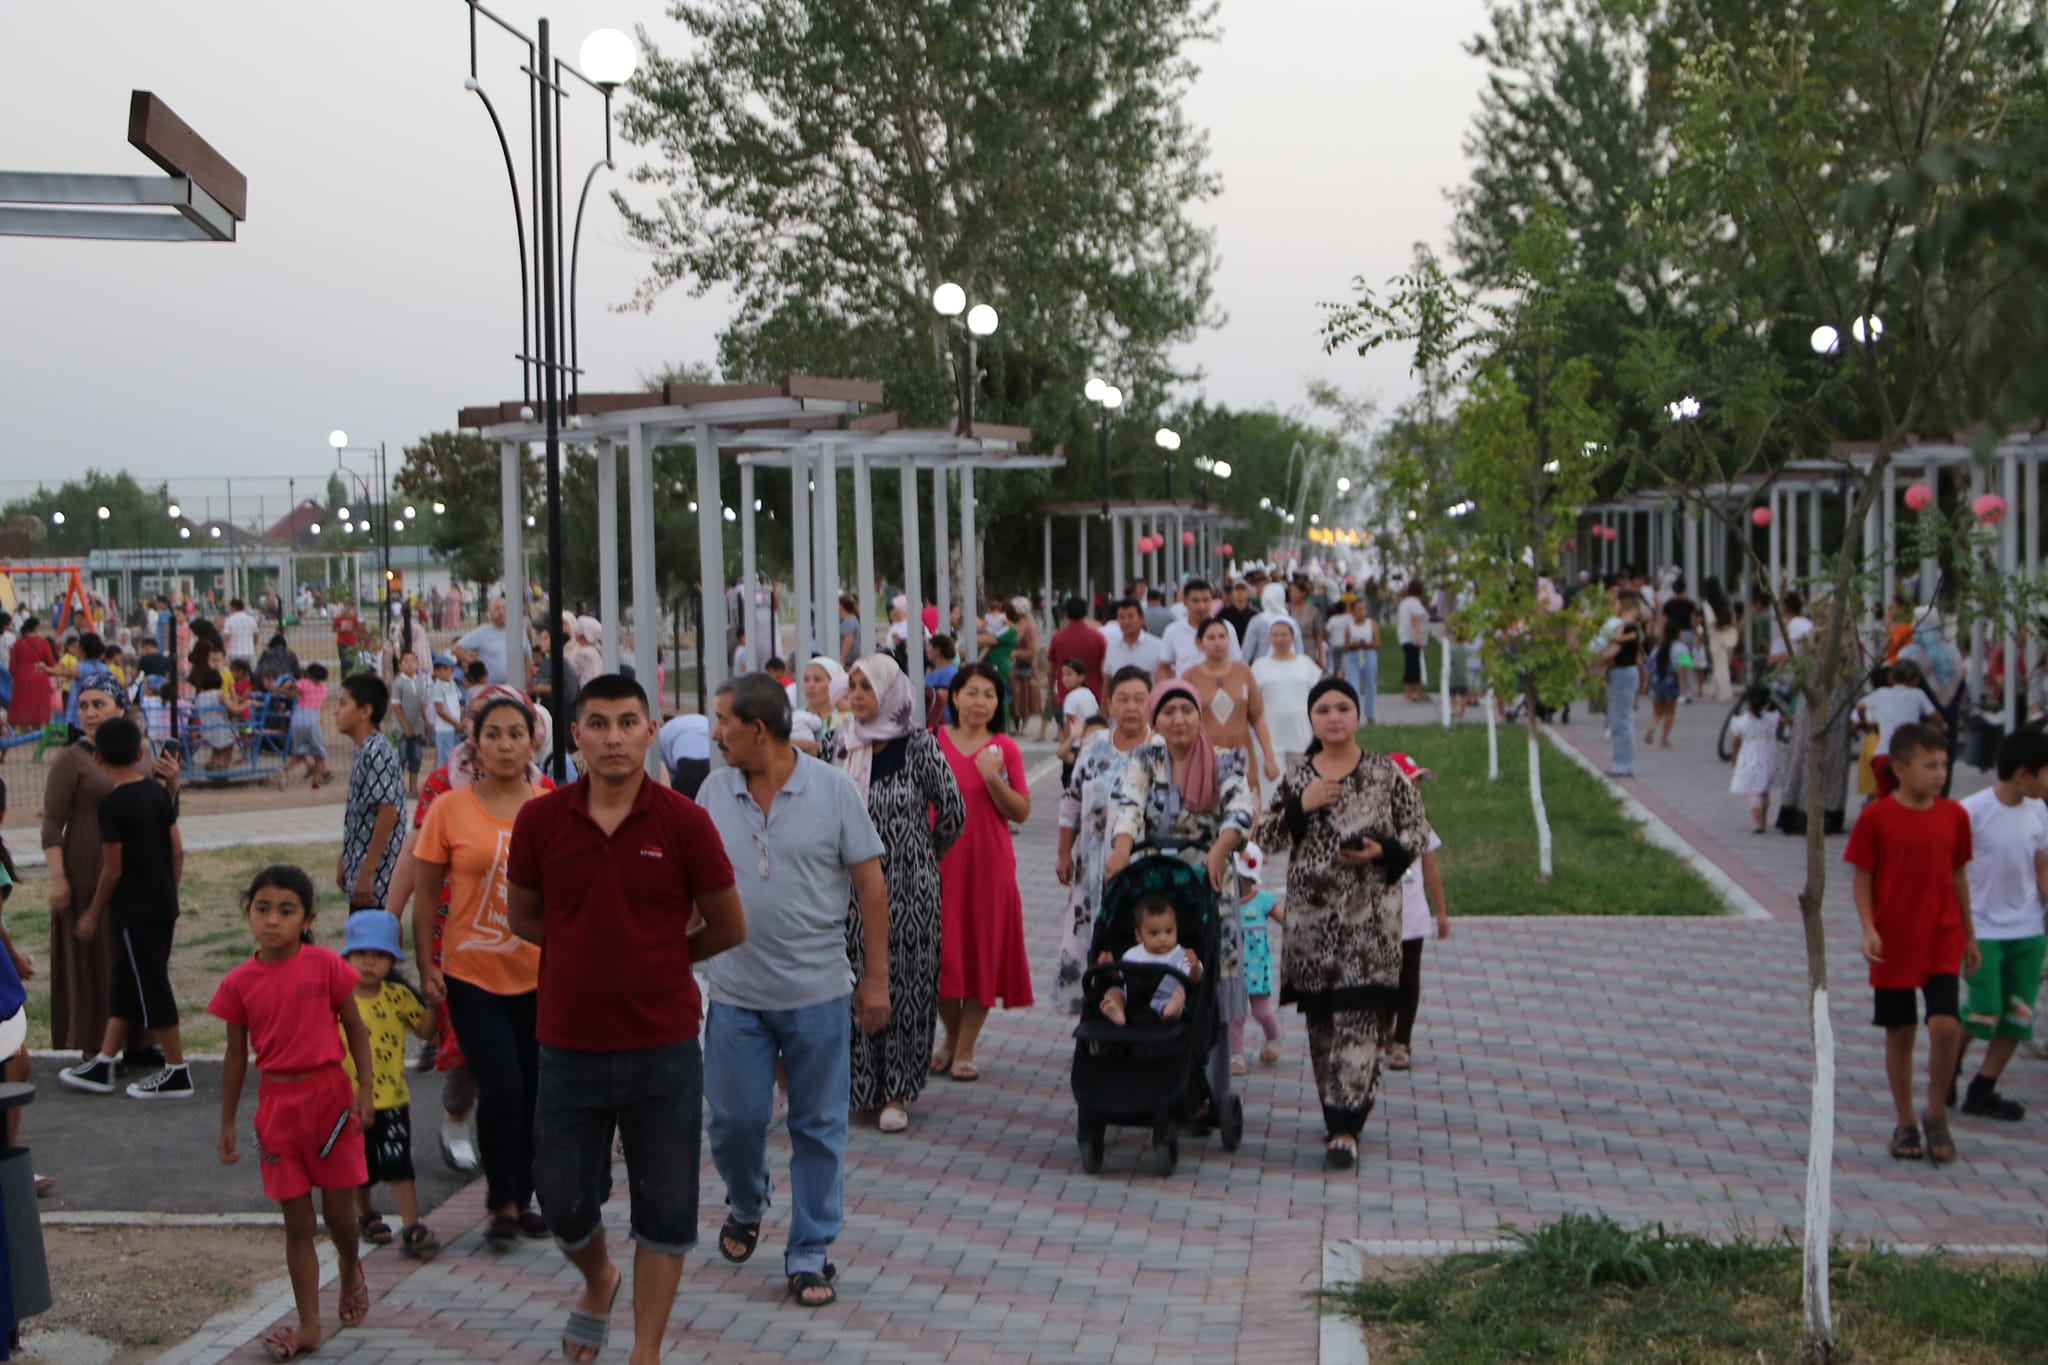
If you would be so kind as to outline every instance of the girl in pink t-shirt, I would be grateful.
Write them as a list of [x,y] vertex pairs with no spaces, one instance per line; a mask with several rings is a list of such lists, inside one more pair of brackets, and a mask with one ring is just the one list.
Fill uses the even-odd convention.
[[[370,1040],[353,998],[360,974],[333,951],[312,942],[314,891],[309,875],[296,866],[274,865],[257,874],[242,902],[258,951],[224,978],[207,1008],[227,1024],[218,1156],[226,1164],[238,1163],[236,1118],[253,1044],[261,1078],[255,1129],[264,1194],[280,1203],[285,1219],[288,1270],[298,1310],[298,1324],[279,1328],[263,1341],[272,1359],[285,1362],[310,1353],[325,1340],[318,1304],[319,1268],[312,1190],[319,1187],[327,1227],[338,1256],[340,1326],[358,1325],[368,1313],[369,1293],[359,1254],[354,1191],[368,1181],[363,1132],[374,1116]],[[360,1080],[352,1084],[341,1065],[343,1032]]]

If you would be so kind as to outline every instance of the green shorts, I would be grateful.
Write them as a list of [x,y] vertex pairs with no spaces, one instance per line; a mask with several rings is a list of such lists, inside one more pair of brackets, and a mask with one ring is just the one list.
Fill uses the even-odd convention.
[[2042,979],[2044,959],[2048,959],[2048,935],[2006,940],[1980,940],[1981,968],[1968,979],[1963,1021],[1970,1036],[1979,1039],[2002,1037],[2025,1039],[2032,1037],[2032,1013]]

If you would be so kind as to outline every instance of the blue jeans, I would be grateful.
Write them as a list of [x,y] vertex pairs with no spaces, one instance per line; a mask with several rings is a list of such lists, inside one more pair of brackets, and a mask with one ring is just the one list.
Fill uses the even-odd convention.
[[726,1187],[731,1216],[741,1223],[758,1224],[771,1201],[766,1158],[766,1133],[771,1114],[776,1060],[780,1055],[789,1083],[788,1131],[791,1143],[791,1226],[785,1253],[785,1274],[822,1273],[843,1220],[843,1189],[850,1083],[852,1010],[849,997],[791,1010],[754,1010],[718,1002],[709,1012],[704,1033],[704,1088],[710,1110],[709,1133],[714,1164]]
[[1376,719],[1376,700],[1379,659],[1377,649],[1348,650],[1343,656],[1345,677],[1359,694],[1361,711],[1364,720],[1371,722]]
[[702,1100],[702,1056],[696,1039],[632,1051],[590,1052],[540,1046],[534,1131],[536,1193],[550,1229],[566,1251],[580,1251],[601,1226],[601,1209],[611,1187],[612,1142],[615,1131],[622,1141],[631,1200],[630,1221],[634,1242],[658,1254],[681,1256],[696,1240]]
[[1615,667],[1608,671],[1607,713],[1606,718],[1611,745],[1611,772],[1621,775],[1632,775],[1635,742],[1633,732],[1635,703],[1640,683],[1640,673],[1637,667]]

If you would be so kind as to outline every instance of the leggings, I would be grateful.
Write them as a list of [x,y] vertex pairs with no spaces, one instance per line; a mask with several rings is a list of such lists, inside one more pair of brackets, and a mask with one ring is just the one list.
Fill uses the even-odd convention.
[[1402,963],[1398,989],[1399,994],[1393,1042],[1404,1047],[1409,1045],[1419,1007],[1420,993],[1420,969],[1425,937],[1418,937],[1402,941]]
[[[1269,994],[1249,997],[1250,1017],[1259,1023],[1268,1043],[1278,1044],[1282,1034],[1275,997]],[[1231,1020],[1228,1026],[1231,1057],[1242,1057],[1245,1049],[1245,1020]]]
[[477,1088],[476,1122],[481,1161],[486,1177],[488,1207],[495,1212],[508,1206],[524,1213],[532,1204],[534,1156],[533,1124],[538,1072],[536,992],[502,996],[450,976],[446,981],[451,1020]]

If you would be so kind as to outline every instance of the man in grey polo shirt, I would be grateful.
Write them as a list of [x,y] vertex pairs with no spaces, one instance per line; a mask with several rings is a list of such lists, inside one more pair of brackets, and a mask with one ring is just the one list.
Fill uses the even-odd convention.
[[[747,941],[710,962],[706,971],[711,1006],[704,1034],[704,1083],[714,1164],[725,1184],[730,1211],[719,1237],[720,1254],[736,1264],[752,1257],[769,1200],[766,1143],[778,1055],[788,1076],[791,1224],[784,1260],[790,1295],[804,1307],[822,1307],[837,1299],[827,1253],[841,1226],[852,1026],[872,1035],[888,1023],[888,908],[880,861],[884,848],[850,777],[792,747],[789,699],[772,676],[755,671],[730,680],[717,689],[712,739],[729,765],[707,777],[697,797],[717,828],[730,858],[748,927]],[[857,895],[865,953],[863,978],[854,984],[846,948],[846,906]]]

